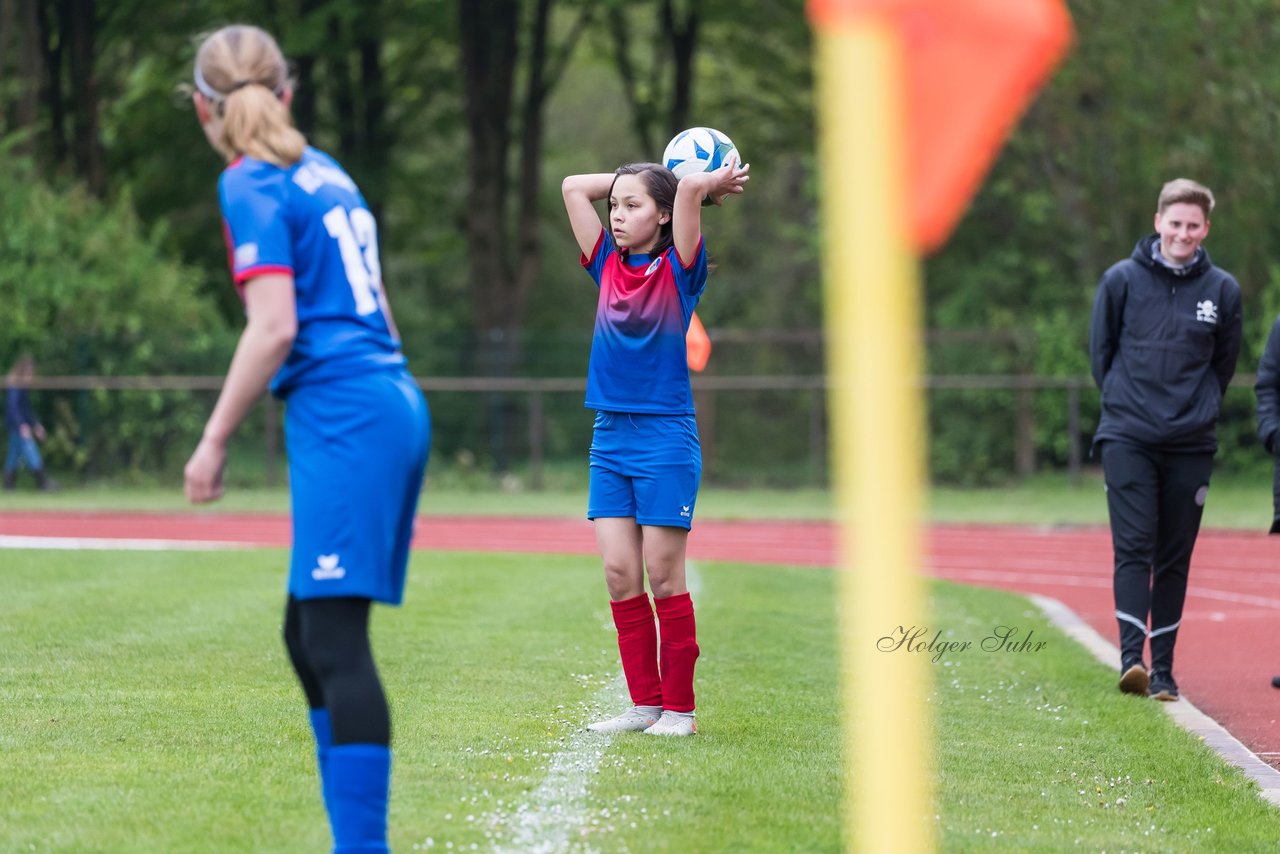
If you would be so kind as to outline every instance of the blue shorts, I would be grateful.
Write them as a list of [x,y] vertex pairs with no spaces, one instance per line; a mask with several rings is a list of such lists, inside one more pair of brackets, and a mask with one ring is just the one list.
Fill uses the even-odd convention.
[[430,420],[426,402],[412,377],[401,371],[375,371],[358,376],[297,387],[286,398],[285,423],[293,523],[293,542],[288,591],[298,599],[360,597],[397,605],[402,600],[409,549],[419,496],[428,457]]
[[691,415],[632,414],[600,411],[596,416],[590,455],[590,484],[587,518],[614,517],[634,517],[638,524],[691,529],[702,468],[701,452],[695,416]]

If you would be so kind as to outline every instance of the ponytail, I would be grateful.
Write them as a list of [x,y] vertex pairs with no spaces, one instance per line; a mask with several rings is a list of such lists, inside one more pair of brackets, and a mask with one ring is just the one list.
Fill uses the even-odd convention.
[[228,160],[245,155],[282,167],[293,165],[301,158],[306,145],[305,137],[295,128],[283,98],[289,86],[287,69],[283,55],[274,39],[263,30],[253,26],[236,25],[222,28],[206,38],[197,53],[194,76],[196,87],[222,121],[220,138],[215,142]]
[[283,167],[291,166],[301,159],[306,143],[305,138],[293,125],[288,109],[278,97],[263,85],[253,84],[239,88],[228,94],[222,104],[222,141],[225,149],[239,155],[245,155]]

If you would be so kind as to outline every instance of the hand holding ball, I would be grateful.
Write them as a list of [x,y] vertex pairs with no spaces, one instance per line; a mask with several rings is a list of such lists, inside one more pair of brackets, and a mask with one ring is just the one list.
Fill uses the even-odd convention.
[[[701,172],[710,172],[721,168],[731,161],[738,167],[742,167],[742,158],[734,143],[727,135],[715,129],[706,127],[695,127],[680,132],[667,145],[663,153],[662,162],[678,179]],[[720,196],[715,202],[719,203],[724,197]],[[709,203],[713,200],[708,197],[704,204]]]
[[740,165],[742,160],[737,148],[728,136],[717,130],[705,127],[694,127],[677,134],[667,145],[663,153],[663,163],[679,178],[698,172],[715,170],[723,166],[731,157]]

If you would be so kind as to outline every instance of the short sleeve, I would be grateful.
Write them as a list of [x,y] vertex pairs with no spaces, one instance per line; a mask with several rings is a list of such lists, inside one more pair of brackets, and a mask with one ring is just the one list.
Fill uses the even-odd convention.
[[670,250],[670,255],[674,262],[671,267],[677,287],[682,294],[694,297],[700,296],[705,287],[708,276],[708,265],[704,238],[700,238],[697,248],[692,259],[686,263],[673,246]]
[[279,170],[251,172],[249,166],[233,166],[224,173],[220,181],[219,194],[227,241],[232,276],[238,286],[254,276],[275,273],[293,273],[294,267],[289,226],[286,215],[285,174]]
[[609,256],[616,253],[616,246],[607,229],[602,228],[600,235],[590,257],[583,254],[580,258],[580,262],[599,288],[601,275],[605,264]]

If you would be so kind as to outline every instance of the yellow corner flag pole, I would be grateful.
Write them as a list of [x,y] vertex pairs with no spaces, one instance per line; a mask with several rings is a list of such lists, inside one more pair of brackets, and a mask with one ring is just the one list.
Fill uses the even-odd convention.
[[840,525],[839,628],[845,731],[847,849],[874,852],[929,852],[935,845],[927,659],[907,648],[912,631],[928,631],[921,575],[924,435],[921,376],[919,250],[943,244],[1011,126],[1070,46],[1072,22],[1061,0],[807,0],[817,44],[824,247],[825,317],[835,492]]
[[823,187],[825,322],[836,501],[841,530],[838,583],[846,781],[846,849],[873,852],[928,852],[934,845],[926,659],[904,651],[881,651],[876,641],[926,623],[920,574],[923,431],[920,376],[919,266],[908,230],[903,48],[898,32],[873,15],[818,31],[821,133],[819,141]]

